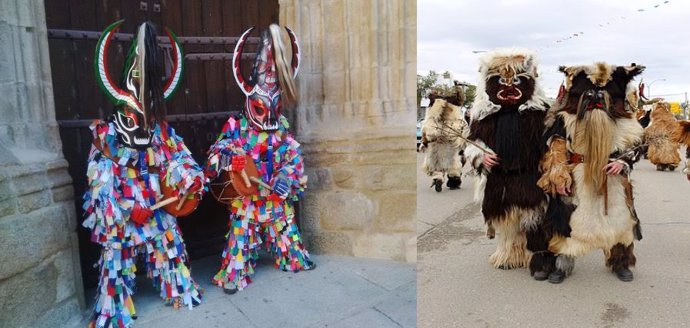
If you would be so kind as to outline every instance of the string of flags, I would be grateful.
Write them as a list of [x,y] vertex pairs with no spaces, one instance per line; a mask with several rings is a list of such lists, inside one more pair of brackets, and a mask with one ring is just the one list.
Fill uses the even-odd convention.
[[[578,31],[558,39],[547,45],[539,47],[537,51],[539,51],[557,46],[575,38],[582,37],[586,33],[583,31]],[[646,12],[660,7],[666,5],[670,3],[670,0],[665,0],[654,5],[646,8],[640,8],[636,10],[637,13]],[[597,24],[599,28],[605,28],[610,25],[611,25],[611,21],[608,21]],[[619,16],[618,20],[625,20],[628,18],[625,16]]]

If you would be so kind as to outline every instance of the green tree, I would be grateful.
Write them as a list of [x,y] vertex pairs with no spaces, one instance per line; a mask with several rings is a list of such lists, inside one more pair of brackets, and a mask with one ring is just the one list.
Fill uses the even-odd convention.
[[[443,78],[448,79],[452,77],[449,71],[445,71],[441,74],[438,73],[432,70],[426,75],[417,75],[417,104],[419,105],[421,101],[429,92],[434,91],[444,95],[452,95],[456,93],[456,86],[451,86],[439,83],[439,79]],[[456,85],[461,85],[465,98],[465,107],[470,107],[475,100],[476,86],[468,83],[455,81]]]

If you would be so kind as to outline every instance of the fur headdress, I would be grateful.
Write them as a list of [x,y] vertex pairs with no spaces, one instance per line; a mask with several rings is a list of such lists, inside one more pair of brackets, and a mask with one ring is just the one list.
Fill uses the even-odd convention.
[[472,120],[481,120],[489,115],[499,111],[501,106],[490,101],[488,94],[486,92],[486,82],[491,75],[511,71],[517,73],[527,73],[534,81],[534,91],[530,99],[519,107],[519,111],[528,110],[539,110],[543,111],[548,109],[548,101],[538,81],[537,62],[534,52],[526,49],[510,49],[496,49],[486,54],[480,58],[480,66],[479,70],[480,80],[478,84],[476,92],[477,96],[471,111]]
[[459,106],[457,106],[443,99],[436,99],[431,107],[427,108],[425,116],[425,121],[429,121],[433,120],[438,122],[443,121],[443,114],[445,109],[449,110],[446,119],[450,121],[454,121],[462,119],[462,112]]

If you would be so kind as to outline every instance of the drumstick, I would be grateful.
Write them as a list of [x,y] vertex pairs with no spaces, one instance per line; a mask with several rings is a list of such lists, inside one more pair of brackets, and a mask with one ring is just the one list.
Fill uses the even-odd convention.
[[[246,186],[249,188],[252,184],[248,181],[250,180],[256,183],[269,190],[273,191],[272,187],[265,183],[261,180],[256,177],[248,177],[248,176],[245,170],[244,169],[241,171],[241,175],[244,181]],[[246,152],[241,148],[236,147],[235,145],[231,145],[231,149],[240,155],[246,155]]]
[[267,184],[265,183],[260,179],[256,177],[250,177],[249,179],[254,182],[269,190],[273,191],[273,188]]
[[240,173],[240,174],[244,182],[246,187],[249,188],[251,187],[251,183],[245,169],[241,169],[243,170]]
[[155,210],[167,205],[176,201],[180,198],[176,196],[174,197],[168,198],[157,203],[150,207],[150,210]]
[[176,205],[176,210],[180,210],[183,205],[187,199],[189,194],[189,190],[180,200],[177,206]]

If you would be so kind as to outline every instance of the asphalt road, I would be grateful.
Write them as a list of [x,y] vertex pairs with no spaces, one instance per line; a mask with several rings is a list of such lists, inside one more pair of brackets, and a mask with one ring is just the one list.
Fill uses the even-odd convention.
[[[633,173],[637,211],[641,219],[644,238],[634,246],[638,265],[633,269],[635,280],[627,283],[619,281],[605,266],[602,252],[596,251],[576,260],[574,274],[558,285],[532,280],[527,269],[501,270],[493,268],[488,262],[489,255],[495,250],[496,241],[485,238],[485,227],[478,206],[472,202],[474,183],[474,177],[463,177],[462,189],[452,191],[445,188],[440,194],[429,188],[431,180],[418,169],[417,209],[418,217],[417,317],[419,327],[675,327],[690,326],[690,182],[678,172],[657,172],[647,160],[641,160]],[[418,168],[422,162],[421,153],[418,157]]]

